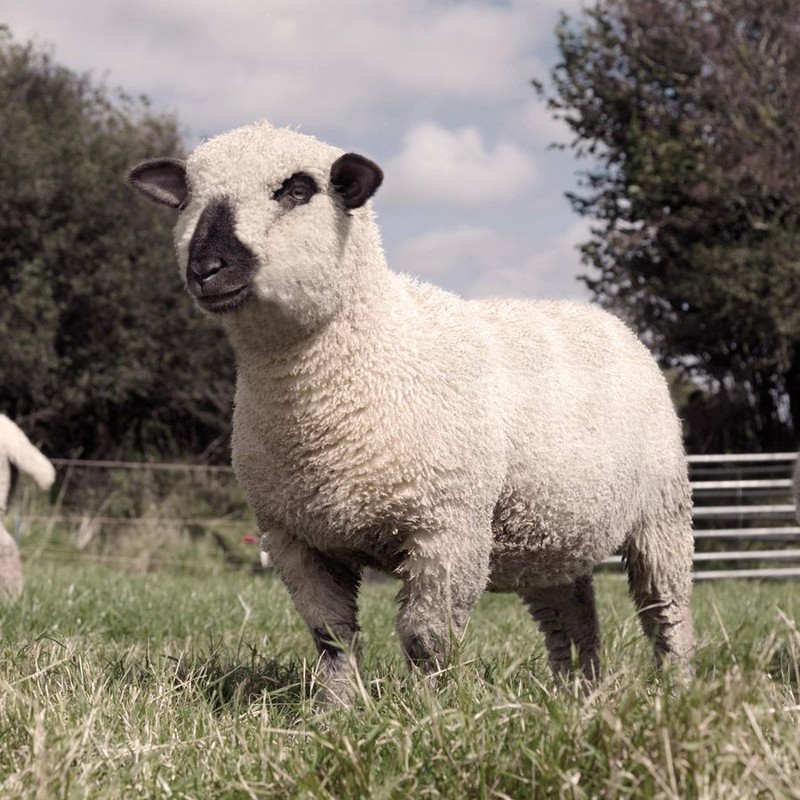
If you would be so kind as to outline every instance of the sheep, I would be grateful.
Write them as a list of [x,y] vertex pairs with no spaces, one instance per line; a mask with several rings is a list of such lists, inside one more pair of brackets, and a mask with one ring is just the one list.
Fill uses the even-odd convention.
[[[20,428],[4,414],[0,414],[0,515],[5,515],[12,498],[20,470],[30,475],[43,491],[49,489],[55,480],[55,470],[51,463],[29,440]],[[17,599],[22,593],[24,586],[24,578],[21,560],[15,540],[0,521],[0,599]]]
[[693,639],[690,606],[692,553],[691,500],[680,425],[663,377],[650,353],[622,321],[595,306],[566,301],[467,300],[388,268],[370,200],[384,179],[380,167],[362,155],[344,152],[312,137],[262,121],[220,135],[200,144],[186,161],[156,157],[131,167],[128,183],[151,200],[179,210],[174,235],[178,264],[189,293],[203,312],[221,321],[234,349],[237,367],[231,462],[261,531],[263,545],[313,636],[319,656],[317,675],[324,701],[351,703],[357,646],[357,598],[363,568],[378,568],[401,579],[396,629],[408,662],[425,674],[438,673],[461,635],[470,612],[484,590],[518,593],[539,625],[556,675],[599,676],[599,637],[592,579],[592,567],[621,549],[644,632],[653,640],[656,655],[687,666]]

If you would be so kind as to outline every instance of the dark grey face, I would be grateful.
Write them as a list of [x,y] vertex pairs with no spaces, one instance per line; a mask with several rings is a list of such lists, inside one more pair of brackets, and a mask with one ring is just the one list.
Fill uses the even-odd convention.
[[[205,310],[216,313],[227,313],[238,309],[250,298],[252,281],[257,265],[256,255],[238,239],[235,232],[236,222],[234,209],[226,197],[209,202],[202,213],[190,243],[186,279],[188,289]],[[280,188],[273,194],[273,198],[284,211],[290,211],[301,205],[307,204],[319,190],[312,177],[304,173],[296,173],[285,180]]]
[[[190,241],[186,277],[188,290],[203,309],[215,313],[228,313],[240,309],[253,294],[252,282],[258,266],[256,254],[236,236],[236,209],[228,198],[223,196],[210,201],[203,210]],[[138,164],[129,171],[128,180],[131,186],[154,201],[184,211],[191,200],[185,162],[172,158],[156,158]],[[335,160],[330,169],[330,192],[339,200],[345,214],[360,207],[370,199],[382,182],[383,173],[375,163],[356,153],[346,153]],[[276,202],[284,213],[310,202],[322,190],[308,173],[298,172],[284,179],[282,184],[265,203]]]
[[190,243],[186,279],[188,289],[204,310],[219,313],[224,313],[237,310],[249,299],[252,289],[252,280],[257,264],[256,255],[235,236],[235,218],[233,208],[226,198],[211,201],[202,212]]

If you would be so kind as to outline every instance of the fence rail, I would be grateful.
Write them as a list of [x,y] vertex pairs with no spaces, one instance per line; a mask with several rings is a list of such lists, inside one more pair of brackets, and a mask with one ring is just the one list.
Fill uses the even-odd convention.
[[800,577],[800,527],[797,523],[795,504],[792,496],[792,473],[798,455],[793,452],[780,453],[695,455],[689,457],[694,505],[695,567],[694,576],[697,581],[736,578],[786,579]]
[[[797,523],[795,504],[791,496],[792,474],[797,457],[795,452],[780,453],[689,455],[690,472],[694,503],[695,580],[711,580],[725,578],[800,578],[800,527]],[[70,473],[84,469],[183,473],[190,476],[205,475],[232,475],[231,467],[152,462],[130,462],[99,460],[53,459],[54,464]],[[93,515],[75,514],[29,515],[26,520],[50,523],[58,522],[81,526],[88,524],[137,527],[153,523],[153,518],[107,515],[100,509]],[[159,523],[211,528],[228,527],[254,528],[254,522],[240,517],[172,517],[166,515],[158,518]],[[607,565],[618,566],[622,560],[619,555],[606,560]],[[790,566],[775,567],[781,561]]]

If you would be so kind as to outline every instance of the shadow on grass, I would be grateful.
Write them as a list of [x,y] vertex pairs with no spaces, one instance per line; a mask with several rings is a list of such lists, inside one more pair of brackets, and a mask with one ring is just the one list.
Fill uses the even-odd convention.
[[217,651],[207,657],[180,659],[174,659],[176,664],[175,677],[176,685],[180,687],[186,686],[202,693],[216,710],[251,704],[267,694],[272,705],[297,705],[310,697],[310,683],[307,669],[297,661],[263,656],[251,647],[249,657],[244,663],[237,655],[231,658]]
[[[245,645],[249,652],[245,654],[212,648],[207,652],[188,651],[177,656],[165,655],[153,656],[149,651],[135,658],[131,652],[122,655],[107,664],[107,685],[133,685],[143,688],[169,682],[176,691],[202,696],[218,711],[249,705],[266,697],[272,706],[298,706],[310,697],[310,674],[306,664],[290,657],[267,657],[259,653],[256,647]],[[170,665],[168,676],[164,674],[165,661]]]
[[800,696],[800,661],[797,647],[790,643],[782,643],[774,648],[764,668],[767,675],[780,685],[784,685],[794,697]]

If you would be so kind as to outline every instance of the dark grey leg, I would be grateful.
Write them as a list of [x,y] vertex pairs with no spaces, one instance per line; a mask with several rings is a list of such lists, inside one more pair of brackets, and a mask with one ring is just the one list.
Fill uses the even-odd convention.
[[349,705],[354,697],[355,641],[358,632],[357,615],[357,600],[360,583],[360,573],[313,550],[300,541],[270,529],[268,536],[270,558],[287,587],[298,611],[312,632],[319,657],[316,673],[321,701]]
[[625,557],[630,592],[636,606],[644,633],[653,643],[656,659],[659,663],[666,659],[676,662],[684,673],[690,672],[688,662],[693,646],[693,628],[689,601],[692,587],[692,540],[690,530],[678,546],[660,547],[657,541],[640,539],[641,545],[633,538],[626,544]]
[[544,634],[551,668],[558,675],[568,675],[573,671],[572,652],[573,645],[577,652],[578,665],[584,677],[592,681],[600,677],[599,650],[599,634],[592,579],[591,575],[585,575],[566,585],[520,591],[520,595]]
[[488,580],[490,536],[476,537],[470,528],[462,537],[453,534],[437,536],[419,535],[410,539],[409,555],[399,570],[404,577],[404,585],[397,597],[401,607],[396,622],[396,629],[408,660],[412,665],[429,674],[441,668],[448,659],[453,641],[459,638],[472,609],[485,589]]

